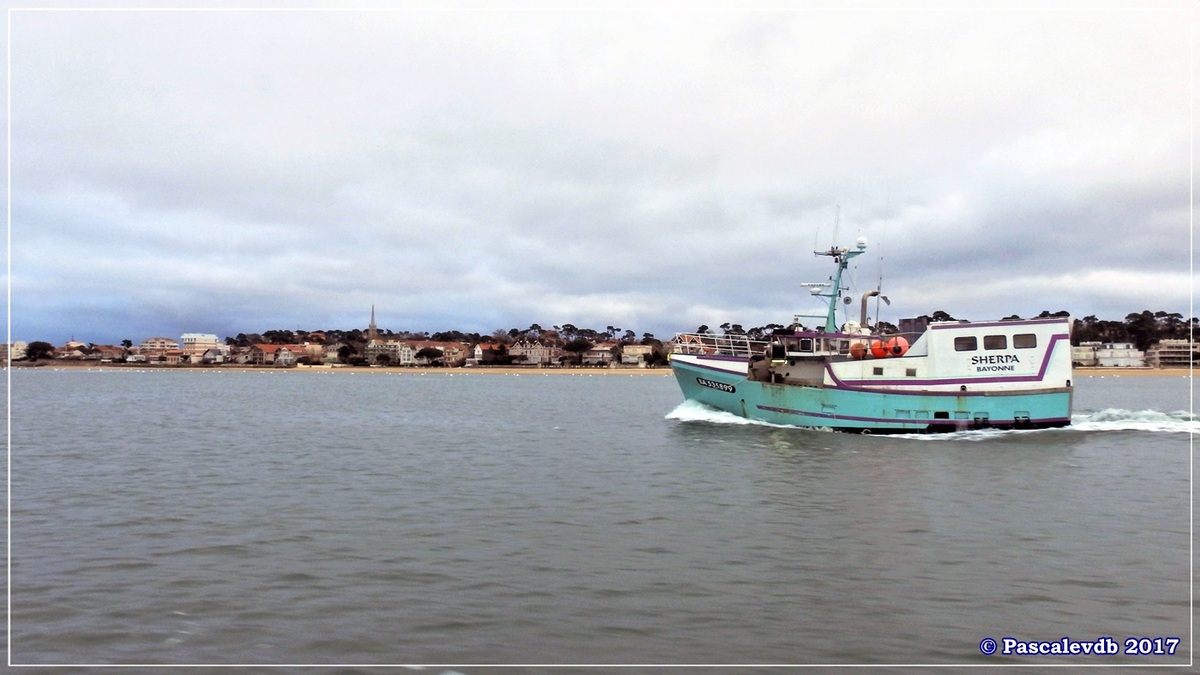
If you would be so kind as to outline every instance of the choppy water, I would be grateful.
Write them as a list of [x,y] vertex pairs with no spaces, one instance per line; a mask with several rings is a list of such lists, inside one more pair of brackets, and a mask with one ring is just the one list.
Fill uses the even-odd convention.
[[[487,673],[486,664],[1182,664],[1190,662],[1190,450],[1197,423],[1190,413],[1188,378],[1078,377],[1075,423],[1065,430],[864,437],[760,425],[682,404],[672,377],[361,374],[302,372],[55,371],[45,369],[12,371],[11,658],[14,664],[433,664],[431,672]],[[1181,637],[1174,656],[985,656],[983,638],[1059,641]]]

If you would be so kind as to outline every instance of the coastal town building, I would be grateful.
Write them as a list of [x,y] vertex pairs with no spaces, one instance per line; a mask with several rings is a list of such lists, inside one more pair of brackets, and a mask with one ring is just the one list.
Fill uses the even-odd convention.
[[207,351],[224,345],[215,334],[186,333],[181,336],[181,348],[184,353],[190,357],[194,356],[197,357],[201,356]]
[[507,348],[504,344],[489,342],[481,342],[475,346],[472,357],[468,359],[466,365],[488,365],[497,363],[503,357],[507,354]]
[[366,337],[368,342],[379,339],[379,334],[375,318],[375,309],[373,304],[371,308],[370,320]]
[[193,363],[214,364],[222,364],[228,362],[231,356],[231,348],[223,344],[211,348],[198,355],[193,355],[191,358]]
[[1105,343],[1095,350],[1096,367],[1145,367],[1144,353],[1136,348],[1132,343]]
[[1096,365],[1096,350],[1102,346],[1102,342],[1081,342],[1080,344],[1071,347],[1072,362],[1074,366],[1091,367]]
[[1148,355],[1139,350],[1131,343],[1082,342],[1071,348],[1073,365],[1083,367],[1147,367],[1148,363]]
[[1200,360],[1200,344],[1186,339],[1164,339],[1152,345],[1146,353],[1146,362],[1149,367],[1173,367],[1188,366],[1195,362]]
[[557,363],[562,353],[561,349],[540,340],[519,340],[508,349],[515,363],[534,364],[539,365]]
[[305,342],[301,345],[302,351],[296,354],[309,364],[318,364],[324,361],[326,354],[326,349],[322,344],[313,342]]
[[86,346],[78,346],[78,343],[73,344],[69,343],[63,347],[54,350],[54,358],[68,360],[82,360],[86,355]]
[[706,353],[709,349],[704,343],[703,339],[699,334],[686,333],[675,336],[671,341],[670,350],[675,353],[696,354]]
[[181,347],[178,342],[171,338],[161,337],[151,337],[142,341],[139,346],[133,349],[133,353],[145,356],[148,361],[154,361],[163,359],[167,352],[173,350],[177,350]]
[[369,363],[377,365],[391,365],[400,363],[403,355],[404,343],[394,340],[383,340],[376,337],[368,341],[365,347],[365,357]]
[[625,345],[622,347],[621,360],[621,365],[635,365],[641,367],[647,367],[649,359],[653,352],[653,347],[649,345]]
[[218,364],[227,362],[230,358],[231,349],[214,334],[186,333],[181,336],[180,348],[187,362],[197,364]]
[[4,344],[0,345],[0,361],[17,360],[25,359],[28,345],[25,341],[16,341],[10,344]]
[[[462,365],[473,357],[470,346],[461,343],[423,340],[414,340],[382,335],[377,326],[375,308],[372,304],[368,328],[364,336],[366,340],[363,356],[369,364],[391,366],[412,366],[437,364],[442,365]],[[435,349],[442,353],[441,357],[429,358],[426,354],[420,357],[416,355],[427,349]],[[335,357],[342,345],[329,347],[327,351],[333,353],[325,358]]]
[[284,366],[294,364],[297,357],[288,346],[284,345],[255,343],[239,358],[243,363],[255,365],[277,365]]
[[332,365],[340,363],[341,358],[340,353],[343,347],[348,347],[345,343],[338,342],[333,344],[325,346],[325,355],[322,361],[323,364],[328,365]]
[[406,356],[411,362],[411,354],[406,354],[406,347],[403,342],[393,339],[384,339],[381,335],[376,324],[375,309],[372,304],[369,324],[366,333],[366,342],[363,355],[371,365],[400,365]]
[[[472,353],[470,347],[462,343],[441,341],[386,339],[374,338],[367,343],[364,355],[369,363],[374,365],[415,366],[431,365],[435,363],[442,365],[459,365],[466,361]],[[441,357],[417,356],[425,349],[432,349],[441,352]]]
[[[405,342],[410,352],[403,355],[400,365],[430,365],[437,361],[442,365],[462,365],[472,352],[469,346],[460,342],[418,340]],[[441,357],[430,358],[416,356],[426,349],[441,351]]]
[[618,345],[613,342],[603,342],[593,346],[583,354],[582,361],[583,365],[605,365],[613,362],[615,358],[612,349]]
[[103,362],[115,362],[124,360],[126,357],[126,349],[120,346],[106,345],[94,345],[88,357]]

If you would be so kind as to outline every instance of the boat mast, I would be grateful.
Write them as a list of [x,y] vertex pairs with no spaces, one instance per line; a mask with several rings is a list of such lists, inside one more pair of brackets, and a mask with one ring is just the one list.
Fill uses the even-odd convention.
[[832,333],[837,331],[836,316],[837,302],[841,294],[841,280],[843,273],[848,267],[849,260],[865,252],[867,245],[866,237],[858,237],[855,250],[833,246],[828,251],[814,251],[814,255],[821,255],[831,257],[837,265],[837,270],[828,289],[828,292],[822,293],[817,288],[813,288],[813,295],[828,298],[828,304],[824,332]]

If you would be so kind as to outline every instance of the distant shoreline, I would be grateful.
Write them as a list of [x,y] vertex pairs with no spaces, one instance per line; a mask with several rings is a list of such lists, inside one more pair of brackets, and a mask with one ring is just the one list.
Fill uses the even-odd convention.
[[1180,376],[1187,377],[1191,375],[1189,367],[1164,367],[1160,368],[1138,367],[1077,367],[1073,369],[1076,375],[1097,376],[1131,376],[1135,377],[1156,376]]
[[[114,371],[131,369],[161,371],[183,370],[192,371],[287,372],[310,372],[366,374],[399,374],[496,375],[650,376],[666,376],[674,374],[669,367],[646,368],[568,367],[502,366],[448,367],[376,366],[299,366],[283,368],[270,366],[232,365],[161,365],[139,364],[104,364],[82,361],[59,362],[47,361],[34,364],[20,363],[13,364],[16,369],[36,368],[110,370]],[[1190,369],[1186,367],[1149,368],[1145,367],[1075,367],[1075,376],[1100,377],[1141,377],[1190,376]]]
[[291,367],[236,365],[121,364],[72,361],[68,362],[45,361],[34,364],[20,363],[14,364],[14,369],[26,369],[41,368],[119,371],[123,370],[156,371],[249,372],[298,372],[368,374],[405,374],[488,375],[574,375],[603,376],[622,375],[637,376],[648,375],[653,376],[672,375],[670,367],[646,368],[626,367],[622,368],[592,367],[555,367],[543,368],[532,366],[421,367],[417,366],[317,366],[299,365]]

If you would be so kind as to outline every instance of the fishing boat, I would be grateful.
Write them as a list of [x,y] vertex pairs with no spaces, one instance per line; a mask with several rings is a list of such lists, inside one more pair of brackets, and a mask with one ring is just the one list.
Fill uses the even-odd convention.
[[866,238],[859,238],[854,249],[835,247],[814,253],[831,258],[837,269],[828,282],[805,285],[826,304],[825,314],[810,315],[825,322],[811,331],[796,321],[791,329],[777,331],[760,341],[741,335],[684,332],[674,337],[669,361],[685,398],[737,416],[776,424],[863,433],[905,433],[944,432],[986,428],[1031,429],[1069,426],[1073,394],[1068,316],[979,322],[953,321],[927,322],[919,333],[879,334],[868,326],[868,302],[879,290],[862,294],[860,321],[835,322],[838,304],[854,302],[841,285],[849,261],[867,251]]

